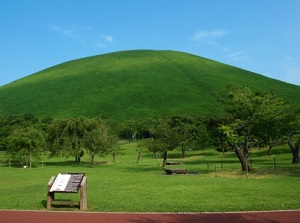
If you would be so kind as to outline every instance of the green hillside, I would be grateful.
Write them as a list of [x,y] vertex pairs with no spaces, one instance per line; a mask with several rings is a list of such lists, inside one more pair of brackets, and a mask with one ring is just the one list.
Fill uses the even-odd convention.
[[217,93],[229,84],[238,84],[247,86],[254,90],[259,90],[265,92],[276,88],[277,95],[289,99],[293,105],[297,105],[297,101],[300,97],[300,87],[265,77],[261,75],[197,56],[181,52],[169,51],[135,50],[133,51],[124,51],[106,54],[75,60],[54,66],[11,83],[0,87],[0,115],[7,115],[31,113],[41,117],[47,116],[57,118],[71,117],[83,115],[89,117],[93,117],[99,115],[119,121],[127,119],[174,114],[185,114],[217,115],[222,113],[222,107],[216,100]]

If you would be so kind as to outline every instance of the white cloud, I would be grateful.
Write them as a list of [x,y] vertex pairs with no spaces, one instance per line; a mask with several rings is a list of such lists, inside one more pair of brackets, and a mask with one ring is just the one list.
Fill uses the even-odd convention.
[[72,29],[64,29],[56,25],[51,24],[50,23],[49,28],[54,31],[59,32],[70,37],[73,37],[74,35],[74,30]]
[[114,42],[113,41],[113,40],[112,36],[108,35],[102,35],[102,38],[106,41],[110,43]]
[[110,35],[105,34],[100,34],[95,30],[91,27],[78,27],[75,29],[68,29],[62,28],[59,26],[50,23],[49,27],[52,31],[60,33],[67,37],[72,39],[75,40],[82,45],[83,45],[102,48],[106,47],[106,43],[110,43],[110,45],[113,41],[113,37]]
[[107,43],[110,43],[110,45],[113,41],[113,37],[109,35],[103,35],[102,33],[101,38],[102,39],[98,39],[97,42],[97,47],[102,48],[108,47],[107,46],[106,42]]
[[192,41],[196,41],[209,40],[220,38],[227,35],[229,32],[226,30],[220,30],[206,31],[202,30],[195,33],[191,38]]
[[60,31],[61,29],[61,28],[55,25],[51,24],[50,23],[49,27],[51,30],[56,31]]
[[207,41],[208,44],[214,46],[218,46],[219,45],[216,41],[212,41],[211,40]]
[[228,55],[229,58],[234,61],[242,60],[247,58],[248,57],[245,52],[246,51],[237,51],[239,52],[232,53]]
[[97,47],[101,48],[105,48],[107,46],[105,44],[101,43],[97,43]]

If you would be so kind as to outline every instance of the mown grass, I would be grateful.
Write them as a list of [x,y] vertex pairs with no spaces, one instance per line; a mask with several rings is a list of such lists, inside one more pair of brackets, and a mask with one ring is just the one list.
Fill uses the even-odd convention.
[[[184,164],[179,168],[188,168],[188,175],[166,175],[157,164],[157,160],[153,154],[145,153],[137,165],[136,160],[137,155],[134,149],[135,143],[123,144],[124,154],[118,157],[115,163],[111,163],[111,157],[97,159],[109,161],[108,164],[98,165],[92,168],[89,162],[89,157],[85,156],[80,165],[74,164],[73,159],[55,158],[49,160],[46,156],[43,162],[43,167],[41,162],[35,162],[35,167],[31,169],[25,169],[19,166],[10,167],[5,165],[0,166],[0,189],[2,193],[0,199],[0,209],[16,209],[39,210],[45,209],[47,184],[51,176],[55,176],[60,172],[86,172],[88,191],[88,211],[95,211],[100,212],[109,211],[116,212],[120,211],[133,212],[184,212],[225,211],[273,210],[286,209],[300,209],[299,183],[300,179],[299,165],[291,165],[291,156],[287,148],[283,146],[274,149],[272,158],[266,155],[266,150],[255,150],[251,151],[252,164],[254,169],[249,175],[241,171],[236,157],[230,152],[224,155],[211,149],[192,151],[188,151],[186,159],[181,159],[179,150],[170,153],[170,161],[179,161]],[[57,199],[64,199],[79,200],[79,194],[56,194]],[[56,210],[69,210],[69,208],[59,208]],[[274,163],[274,155],[276,159],[276,169]],[[0,160],[4,159],[2,154]]]
[[275,80],[244,70],[204,58],[181,52],[170,51],[135,50],[110,53],[71,61],[49,68],[6,85],[0,87],[0,98],[1,104],[0,115],[7,115],[31,113],[39,117],[68,118],[81,116],[92,117],[99,116],[108,117],[118,122],[130,119],[141,119],[147,117],[151,117],[180,114],[209,116],[213,114],[217,116],[223,113],[222,105],[216,100],[219,92],[225,89],[228,84],[237,84],[246,86],[253,90],[265,92],[275,89],[278,96],[290,100],[291,104],[298,108],[299,86],[292,85]]

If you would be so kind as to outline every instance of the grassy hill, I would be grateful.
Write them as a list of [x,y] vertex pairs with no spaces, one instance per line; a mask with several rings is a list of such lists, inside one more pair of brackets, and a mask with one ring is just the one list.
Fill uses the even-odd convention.
[[276,88],[277,95],[290,100],[291,104],[297,105],[297,101],[300,97],[300,86],[292,85],[241,69],[197,56],[181,52],[169,51],[135,50],[117,52],[80,59],[60,64],[0,87],[0,115],[7,115],[31,113],[41,117],[47,116],[57,118],[71,117],[83,115],[89,117],[93,117],[99,115],[119,121],[127,119],[174,114],[185,114],[217,115],[222,113],[222,107],[216,100],[217,93],[229,84],[238,84],[247,86],[254,90],[265,92]]

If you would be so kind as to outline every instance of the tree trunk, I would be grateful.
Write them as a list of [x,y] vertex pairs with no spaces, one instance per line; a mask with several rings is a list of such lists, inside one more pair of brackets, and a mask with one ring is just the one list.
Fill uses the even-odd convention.
[[272,154],[271,149],[272,151],[272,144],[270,142],[268,152],[268,156],[271,156]]
[[182,156],[180,157],[185,158],[186,150],[185,146],[183,144],[181,147],[182,152]]
[[299,162],[299,150],[300,140],[300,136],[296,142],[292,142],[291,137],[288,137],[288,144],[290,148],[290,150],[292,154],[292,164],[298,164]]
[[138,164],[142,154],[140,153],[138,153],[138,155],[136,163]]
[[158,165],[159,166],[160,166],[159,157],[159,153],[155,153]]
[[133,131],[131,135],[132,141],[136,141],[136,131]]
[[116,159],[116,152],[114,152],[112,153],[113,161],[114,163]]
[[163,162],[162,169],[164,169],[166,165],[167,159],[167,151],[168,150],[164,151],[163,156]]
[[81,157],[79,156],[75,156],[75,162],[79,164],[80,164],[81,160]]
[[293,152],[292,153],[293,157],[292,162],[292,164],[299,164],[299,148]]
[[299,144],[289,143],[290,150],[292,154],[292,164],[298,164],[299,162]]
[[32,166],[32,162],[31,151],[30,149],[30,155],[29,160],[30,158],[29,162],[30,164],[29,165],[31,170]]
[[138,155],[136,162],[138,164],[140,159],[142,155],[142,152],[137,149],[134,149],[137,151]]
[[248,171],[246,170],[250,171],[251,169],[251,168],[249,164],[248,157],[248,152],[244,150],[240,149],[237,146],[235,149],[235,153],[237,156],[241,164],[242,170],[244,171]]
[[223,157],[225,154],[225,149],[226,148],[222,147],[222,151]]
[[92,154],[91,157],[91,164],[93,168],[94,166],[94,161],[95,163],[94,158],[94,154]]

